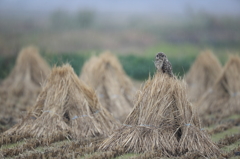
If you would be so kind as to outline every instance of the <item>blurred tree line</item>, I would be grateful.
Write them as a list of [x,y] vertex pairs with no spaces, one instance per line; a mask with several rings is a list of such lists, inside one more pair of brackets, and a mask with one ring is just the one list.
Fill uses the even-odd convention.
[[50,19],[51,26],[56,29],[74,29],[78,28],[82,29],[86,28],[90,28],[94,25],[95,19],[95,12],[91,10],[81,10],[74,14],[69,13],[63,10],[57,10],[51,14]]
[[[67,33],[63,35],[70,35],[69,32],[82,30],[95,33],[99,33],[97,38],[91,34],[85,34],[89,37],[78,36],[78,40],[76,37],[69,36],[68,44],[64,45],[71,45],[73,41],[87,41],[88,45],[81,45],[81,49],[92,47],[93,49],[98,48],[103,50],[112,43],[104,40],[105,35],[111,34],[112,38],[116,43],[116,48],[141,47],[142,45],[131,46],[136,43],[131,42],[131,37],[127,37],[130,42],[123,42],[127,38],[119,39],[123,37],[113,33],[128,31],[134,33],[144,33],[155,39],[154,44],[164,42],[174,44],[183,44],[187,43],[192,44],[196,44],[200,46],[212,46],[222,48],[235,48],[240,51],[240,25],[239,16],[218,16],[209,14],[205,12],[194,13],[188,12],[186,17],[169,17],[165,16],[161,17],[148,15],[137,15],[126,17],[122,15],[115,15],[100,13],[90,9],[83,9],[73,13],[62,10],[58,10],[46,15],[33,15],[36,17],[24,16],[0,15],[0,54],[14,54],[24,46],[33,43],[38,46],[46,48],[50,47],[56,44],[61,45],[59,41],[62,39],[57,37],[61,33]],[[56,43],[44,43],[45,39],[52,39],[55,38]],[[78,45],[74,45],[74,48],[77,52],[79,49]],[[146,40],[141,35],[138,39]],[[93,41],[98,38],[102,39],[98,41]],[[99,41],[104,41],[103,44]]]
[[[61,10],[57,10],[49,15],[42,17],[17,17],[0,15],[0,78],[2,79],[6,77],[11,69],[14,65],[17,54],[22,47],[33,43],[38,46],[39,41],[43,42],[46,46],[40,46],[40,50],[45,50],[49,44],[48,41],[44,43],[44,39],[49,39],[57,44],[61,46],[58,36],[62,31],[66,35],[73,35],[68,33],[69,30],[80,30],[92,32],[94,34],[85,34],[85,36],[79,36],[71,41],[67,38],[69,45],[77,41],[83,41],[95,51],[109,49],[99,45],[101,40],[107,46],[113,41],[113,45],[121,45],[116,48],[125,48],[128,46],[133,47],[132,44],[146,54],[151,54],[144,56],[137,56],[138,52],[130,52],[125,55],[119,55],[119,58],[127,74],[133,78],[138,79],[145,79],[155,71],[153,63],[153,57],[158,51],[162,51],[169,55],[169,59],[173,65],[173,69],[176,74],[182,75],[187,72],[191,64],[199,51],[206,48],[212,49],[217,53],[231,51],[240,52],[240,24],[239,17],[219,16],[212,15],[205,12],[195,13],[188,13],[188,17],[172,20],[168,17],[160,17],[142,16],[132,16],[125,19],[121,16],[111,15],[103,16],[93,10],[84,9],[77,12],[71,13]],[[78,42],[75,46],[75,52],[69,53],[65,51],[61,54],[51,54],[43,53],[43,55],[51,65],[55,64],[59,65],[68,61],[73,67],[78,75],[84,62],[89,58],[89,54],[84,53],[88,51],[82,44],[80,48]],[[131,42],[141,39],[147,41],[148,38],[144,35],[149,35],[155,39],[154,44],[150,43],[143,48],[141,42]],[[104,41],[104,35],[110,35],[110,41]],[[128,36],[123,36],[114,33],[118,32],[122,33],[125,31]],[[122,53],[117,49],[112,49],[116,53]],[[136,36],[140,33],[147,33],[140,36]],[[53,53],[60,53],[53,50],[49,51]],[[95,33],[99,33],[97,38]]]
[[[153,61],[153,57],[148,57],[132,55],[127,55],[121,56],[119,55],[118,57],[126,73],[132,78],[138,80],[143,80],[148,79],[149,75],[153,75],[155,71],[155,67]],[[85,61],[86,61],[90,58],[90,54],[81,54],[67,53],[59,55],[60,54],[52,54],[42,53],[42,55],[48,63],[52,66],[61,66],[62,64],[69,63],[71,64],[75,71],[75,73],[79,75],[83,66]],[[193,56],[189,56],[184,58],[178,59],[180,58],[169,57],[170,62],[171,61],[173,68],[173,70],[176,75],[183,76],[190,67],[191,63],[193,62],[195,57]],[[7,77],[11,70],[14,66],[16,60],[16,56],[0,56],[0,79],[3,79]]]

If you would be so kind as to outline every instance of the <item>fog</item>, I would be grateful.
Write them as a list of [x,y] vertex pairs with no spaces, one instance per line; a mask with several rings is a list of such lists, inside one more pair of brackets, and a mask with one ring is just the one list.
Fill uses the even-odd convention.
[[86,1],[80,0],[74,0],[70,1],[62,0],[50,0],[52,1],[44,0],[26,0],[22,1],[14,0],[0,0],[0,7],[1,13],[9,14],[10,13],[15,13],[20,14],[31,13],[32,15],[41,13],[44,14],[49,13],[57,9],[65,10],[71,12],[75,12],[81,9],[91,9],[99,12],[117,14],[123,13],[126,14],[153,14],[178,15],[186,15],[187,11],[191,10],[193,12],[207,12],[211,14],[218,15],[229,15],[233,16],[236,15],[240,15],[240,1],[236,0],[200,0],[171,0],[165,1],[147,0],[149,1],[141,0],[131,0],[133,1],[125,0],[117,1],[107,0],[103,0],[99,1],[95,0],[90,0]]
[[0,54],[16,54],[24,45],[33,44],[49,52],[70,52],[96,50],[106,50],[104,49],[114,50],[119,53],[144,53],[146,49],[156,46],[163,43],[172,44],[193,44],[199,47],[225,47],[228,49],[233,46],[239,46],[240,36],[239,30],[240,26],[240,1],[236,0],[177,0],[160,1],[154,0],[130,0],[132,1],[124,0],[119,1],[105,0],[98,1],[94,0],[83,1],[75,0],[70,1],[62,0],[53,0],[49,1],[45,0],[25,0],[21,1],[15,0],[0,0]]

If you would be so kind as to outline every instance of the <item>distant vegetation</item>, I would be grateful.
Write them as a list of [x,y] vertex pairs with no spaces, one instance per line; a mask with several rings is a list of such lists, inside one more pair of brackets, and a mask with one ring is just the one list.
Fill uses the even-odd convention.
[[[152,57],[145,57],[133,55],[126,55],[124,56],[119,56],[119,59],[124,69],[129,76],[133,78],[138,80],[142,80],[147,79],[149,75],[153,75],[155,69]],[[44,57],[51,65],[52,66],[57,65],[61,65],[65,63],[70,63],[74,69],[77,74],[79,74],[84,63],[89,57],[89,56],[81,54],[45,54]],[[188,59],[178,59],[170,58],[171,61],[173,65],[174,72],[182,76],[184,72],[188,70],[190,65],[193,60],[193,57],[192,57]],[[6,77],[9,73],[14,65],[16,58],[15,56],[11,57],[7,57],[1,56],[3,57],[0,57],[1,61],[0,62],[0,78],[2,79]]]
[[[143,55],[142,56],[138,55],[131,54],[127,55],[117,55],[124,69],[129,76],[137,80],[142,80],[146,79],[155,72],[155,69],[153,61],[156,53],[160,50],[166,53],[173,67],[173,70],[176,75],[183,76],[189,69],[191,65],[194,61],[199,52],[197,47],[191,46],[186,45],[185,48],[183,45],[172,47],[171,45],[165,44],[158,47],[153,47],[148,49],[149,54]],[[74,69],[79,76],[82,67],[85,61],[89,59],[92,55],[101,53],[100,52],[96,53],[83,52],[73,53],[65,53],[57,54],[42,52],[42,55],[48,63],[52,66],[57,65],[57,66],[61,65],[65,63],[70,63]],[[14,65],[16,58],[15,54],[12,56],[0,56],[0,79],[5,78],[9,73],[11,69]],[[222,51],[216,54],[223,63],[227,60],[227,53]],[[216,48],[215,51],[216,53]]]
[[154,57],[157,52],[162,52],[166,53],[173,66],[173,70],[176,74],[181,76],[187,72],[198,53],[205,49],[209,49],[213,50],[223,64],[227,59],[227,53],[240,53],[240,24],[239,17],[224,17],[214,16],[204,12],[196,13],[190,13],[185,17],[172,17],[132,16],[127,18],[120,15],[112,15],[100,13],[92,10],[81,10],[75,13],[69,13],[62,10],[58,10],[48,15],[32,18],[28,17],[15,17],[10,15],[6,16],[0,15],[0,78],[2,79],[8,75],[15,62],[16,56],[22,47],[30,44],[34,44],[42,50],[42,54],[51,65],[59,65],[68,62],[72,65],[78,75],[84,63],[94,52],[99,53],[105,50],[109,50],[117,54],[127,74],[133,78],[141,80],[148,78],[149,74],[152,75],[155,70],[153,62]]
[[15,54],[24,46],[30,44],[34,44],[47,51],[56,53],[61,52],[96,51],[108,49],[120,54],[146,54],[146,50],[163,43],[173,45],[196,46],[201,50],[205,48],[218,48],[224,51],[229,51],[233,50],[240,53],[240,17],[218,16],[212,15],[205,12],[191,13],[190,11],[185,17],[181,17],[142,15],[129,16],[105,14],[92,10],[85,9],[74,13],[69,13],[63,10],[57,10],[49,15],[34,15],[39,17],[21,16],[17,17],[10,15],[0,15],[0,54]]

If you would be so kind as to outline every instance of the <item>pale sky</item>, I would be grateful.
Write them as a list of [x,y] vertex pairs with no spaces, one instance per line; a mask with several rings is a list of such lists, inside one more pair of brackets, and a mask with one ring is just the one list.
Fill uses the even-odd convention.
[[240,0],[130,0],[85,0],[86,1],[80,0],[73,0],[69,1],[65,0],[8,0],[0,0],[0,10],[4,11],[19,12],[37,12],[35,13],[43,12],[47,12],[52,11],[58,9],[62,9],[70,11],[76,11],[83,8],[93,9],[97,11],[106,12],[119,13],[142,14],[152,13],[173,14],[186,14],[186,9],[194,11],[194,12],[205,11],[209,13],[220,15],[224,14],[225,15],[240,15]]

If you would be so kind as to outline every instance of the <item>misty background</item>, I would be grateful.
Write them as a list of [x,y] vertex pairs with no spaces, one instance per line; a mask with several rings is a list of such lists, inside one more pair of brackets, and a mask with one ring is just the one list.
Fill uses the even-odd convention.
[[[226,60],[227,53],[239,53],[240,49],[240,1],[236,0],[177,0],[160,1],[152,0],[147,1],[141,0],[134,0],[130,1],[124,0],[119,1],[103,0],[99,1],[95,0],[82,1],[72,0],[73,1],[57,0],[34,0],[36,1],[26,0],[21,1],[13,0],[0,0],[0,55],[3,56],[1,65],[2,67],[11,66],[12,62],[5,59],[18,55],[17,54],[22,47],[32,44],[37,46],[43,54],[49,54],[57,54],[66,56],[68,61],[74,61],[69,54],[76,56],[84,55],[89,56],[94,53],[99,53],[105,50],[109,50],[118,55],[125,68],[130,75],[134,73],[127,69],[131,67],[126,63],[143,63],[143,59],[153,59],[156,53],[161,51],[166,53],[171,60],[172,57],[172,64],[176,63],[177,68],[180,64],[181,70],[177,70],[177,73],[187,71],[190,65],[199,52],[205,49],[210,49],[214,51],[222,61]],[[153,69],[152,66],[147,66],[146,73]],[[49,60],[51,55],[48,55],[48,60],[53,63],[59,60]],[[135,61],[135,57],[142,58]],[[9,72],[6,70],[4,76]],[[81,67],[76,64],[76,68]],[[141,68],[139,73],[145,68]],[[87,57],[83,61],[81,58],[82,63]]]

